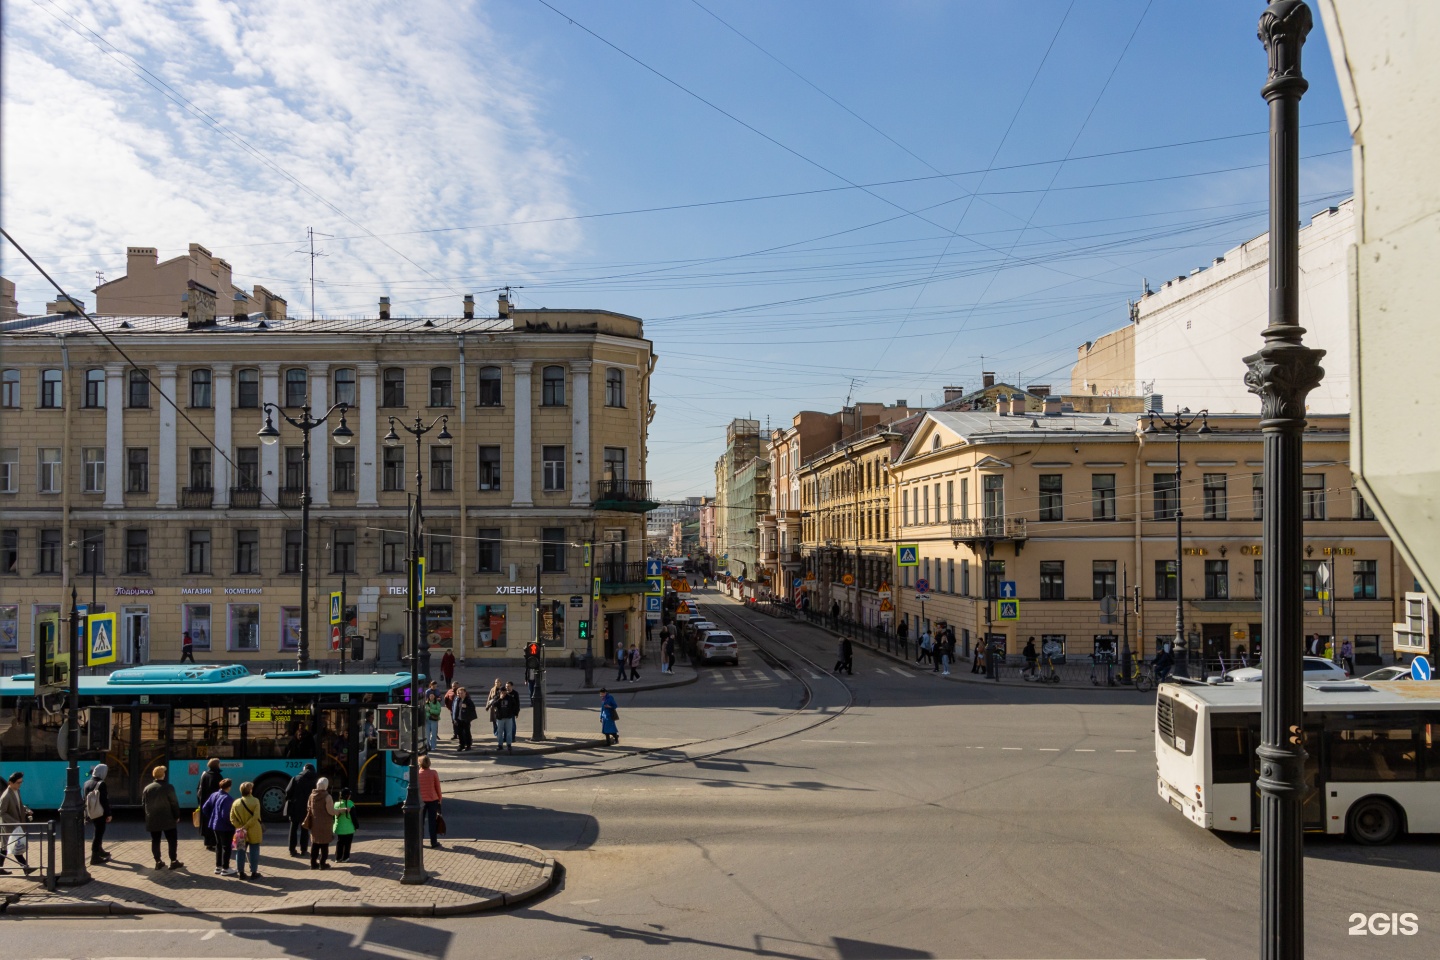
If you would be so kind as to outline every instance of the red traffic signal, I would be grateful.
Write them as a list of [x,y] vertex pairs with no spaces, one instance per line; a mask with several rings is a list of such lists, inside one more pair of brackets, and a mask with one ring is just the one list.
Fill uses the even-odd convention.
[[533,656],[538,657],[540,654],[540,645],[536,642],[532,642],[526,645],[526,656]]

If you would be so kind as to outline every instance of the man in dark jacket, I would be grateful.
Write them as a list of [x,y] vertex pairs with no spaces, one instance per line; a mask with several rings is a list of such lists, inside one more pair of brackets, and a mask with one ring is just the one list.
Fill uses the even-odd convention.
[[[107,826],[111,819],[111,807],[105,782],[109,767],[102,763],[95,766],[90,777],[82,787],[82,803],[86,813],[86,818],[92,825],[94,832],[91,848],[90,865],[95,866],[103,865],[113,857],[103,849],[103,840]],[[100,811],[100,816],[91,816],[91,805],[89,799],[91,793],[97,794]]]
[[[219,783],[222,778],[219,758],[212,757],[208,761],[206,770],[201,776],[196,789],[197,806],[203,806],[207,798],[218,789]],[[214,850],[217,841],[214,831],[202,820],[202,834],[207,850]]]
[[289,852],[292,857],[303,857],[309,854],[310,837],[308,832],[302,825],[306,815],[311,794],[316,787],[319,778],[314,765],[307,763],[299,774],[290,781],[285,790],[285,813],[290,823],[289,838]]

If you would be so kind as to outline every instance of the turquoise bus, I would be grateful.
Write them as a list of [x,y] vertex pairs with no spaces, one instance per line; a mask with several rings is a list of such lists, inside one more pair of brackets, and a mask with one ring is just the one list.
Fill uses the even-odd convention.
[[[195,806],[198,781],[210,758],[219,758],[223,774],[236,782],[253,781],[266,820],[283,820],[284,787],[309,762],[336,788],[350,786],[358,806],[395,807],[403,803],[408,777],[409,752],[382,750],[374,732],[374,713],[381,705],[409,702],[409,673],[324,675],[308,670],[253,675],[242,665],[195,665],[152,665],[118,670],[106,676],[80,677],[82,747],[79,758],[83,778],[96,762],[108,764],[108,796],[116,807],[136,807],[156,765],[166,765],[183,807]],[[35,809],[58,809],[63,796],[65,773],[64,695],[36,697],[31,674],[0,678],[0,775],[26,774],[25,802]]]

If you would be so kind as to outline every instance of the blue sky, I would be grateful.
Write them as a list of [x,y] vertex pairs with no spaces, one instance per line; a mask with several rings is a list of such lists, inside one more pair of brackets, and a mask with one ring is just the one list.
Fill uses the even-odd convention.
[[[931,404],[946,384],[976,387],[983,368],[1015,381],[1065,383],[1078,344],[1121,325],[1141,285],[1184,273],[1265,229],[1264,52],[1254,34],[1262,3],[1159,0],[810,2],[506,0],[494,3],[226,2],[219,0],[5,0],[5,226],[88,303],[96,270],[121,274],[126,244],[158,245],[163,259],[198,241],[233,263],[239,285],[260,283],[287,296],[292,312],[309,313],[305,228],[325,234],[316,309],[328,315],[371,314],[383,294],[402,315],[456,314],[467,291],[483,302],[511,283],[521,306],[606,308],[643,317],[659,356],[649,474],[665,498],[710,492],[727,421],[741,415],[784,426],[798,409],[833,410],[851,398]],[[1319,20],[1305,58],[1303,215],[1348,196],[1352,185],[1347,127]],[[18,283],[22,310],[39,310],[52,294],[6,248],[2,271]]]

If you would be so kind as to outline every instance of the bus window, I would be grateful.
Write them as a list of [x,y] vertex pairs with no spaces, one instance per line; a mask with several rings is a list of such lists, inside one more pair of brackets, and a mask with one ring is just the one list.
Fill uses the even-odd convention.
[[172,760],[204,760],[211,757],[232,758],[239,756],[239,730],[229,722],[229,711],[222,707],[175,707],[173,716]]
[[277,704],[266,706],[252,705],[245,708],[247,713],[246,734],[246,757],[253,759],[298,758],[313,759],[315,755],[315,743],[311,728],[311,709],[309,704]]
[[[23,761],[27,759],[26,726],[22,717],[22,698],[7,697],[0,700],[0,765]],[[1,765],[0,770],[7,769]]]
[[1217,784],[1226,783],[1249,783],[1255,779],[1255,750],[1259,742],[1259,714],[1211,714],[1211,745],[1213,782]]
[[1161,694],[1157,700],[1157,730],[1162,740],[1186,756],[1192,755],[1195,744],[1195,735],[1197,724],[1197,714],[1195,709],[1167,695]]
[[1420,779],[1421,742],[1419,717],[1414,713],[1386,712],[1385,713],[1338,715],[1333,718],[1333,728],[1326,731],[1329,765],[1329,780],[1336,782],[1408,781]]

